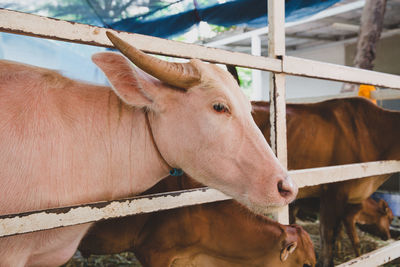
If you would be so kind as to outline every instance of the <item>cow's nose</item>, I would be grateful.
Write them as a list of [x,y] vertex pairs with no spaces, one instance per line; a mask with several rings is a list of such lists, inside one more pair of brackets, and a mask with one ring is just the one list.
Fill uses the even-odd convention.
[[286,178],[279,180],[277,186],[279,194],[285,199],[289,202],[293,201],[295,198],[298,192],[298,188],[296,184],[294,184],[290,177],[286,177]]

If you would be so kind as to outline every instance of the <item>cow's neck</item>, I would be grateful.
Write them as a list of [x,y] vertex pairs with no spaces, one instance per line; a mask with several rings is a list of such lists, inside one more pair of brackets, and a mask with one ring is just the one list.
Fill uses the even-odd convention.
[[[111,152],[110,161],[111,172],[121,173],[113,178],[112,182],[114,188],[112,198],[116,198],[123,197],[140,193],[150,188],[164,177],[168,175],[170,167],[163,158],[157,147],[157,143],[154,139],[147,115],[143,110],[136,109],[129,107],[121,102],[113,93],[108,100],[112,103],[109,107],[111,114],[109,125],[109,130],[112,134],[111,138],[114,151]],[[124,156],[116,155],[120,153]]]
[[51,177],[52,187],[58,189],[59,203],[48,202],[50,206],[69,205],[81,203],[114,199],[132,196],[140,193],[151,187],[168,174],[169,169],[165,162],[160,156],[151,137],[145,118],[145,114],[143,110],[130,107],[125,104],[108,88],[92,88],[92,90],[77,90],[69,95],[64,92],[62,98],[64,103],[73,114],[69,114],[75,119],[75,124],[70,133],[79,144],[74,143],[62,163],[68,167],[61,166],[60,172],[63,186],[60,186],[60,182]]
[[379,151],[382,151],[381,160],[400,160],[400,142],[397,140],[400,135],[400,112],[396,111],[388,111],[386,110],[381,112],[385,114],[379,114],[375,120],[371,121],[369,127],[370,127],[376,130],[374,138],[374,142],[379,145]]
[[393,143],[392,152],[389,156],[390,159],[400,160],[400,144],[399,140],[400,132],[400,111],[395,113],[393,123],[393,135],[390,135],[393,137],[392,141]]

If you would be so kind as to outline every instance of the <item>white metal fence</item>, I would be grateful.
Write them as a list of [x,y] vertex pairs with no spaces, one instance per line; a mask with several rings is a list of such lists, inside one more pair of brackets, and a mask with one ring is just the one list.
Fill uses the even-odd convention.
[[[368,84],[395,89],[400,89],[400,76],[353,68],[298,58],[285,55],[284,12],[284,1],[268,0],[269,20],[269,57],[264,57],[232,52],[214,48],[208,48],[192,44],[187,44],[143,35],[120,32],[115,33],[138,48],[150,53],[185,58],[198,58],[210,62],[235,65],[272,72],[271,85],[271,144],[283,166],[287,166],[286,127],[285,108],[285,74],[347,82]],[[0,215],[0,237],[96,221],[102,219],[155,211],[228,199],[230,198],[214,189],[204,188],[152,195],[152,197],[144,196],[115,201],[81,205],[13,215]],[[109,29],[74,23],[8,10],[0,9],[0,31],[105,47],[112,47],[111,42],[106,38],[105,31]],[[290,171],[290,175],[300,187],[320,184],[400,171],[400,161],[382,161],[356,164]],[[361,257],[340,266],[357,266],[361,264],[378,265],[400,256],[399,250],[400,240],[385,248]],[[278,219],[282,222],[288,222],[287,208],[283,208],[278,213]]]

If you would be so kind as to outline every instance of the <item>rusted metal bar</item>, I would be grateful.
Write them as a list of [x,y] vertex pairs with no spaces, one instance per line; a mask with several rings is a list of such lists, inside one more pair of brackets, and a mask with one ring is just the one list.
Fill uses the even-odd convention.
[[400,257],[400,240],[381,248],[365,254],[357,258],[351,260],[342,264],[336,266],[338,267],[355,267],[376,266],[380,266],[393,260]]
[[[287,154],[286,121],[285,85],[285,74],[281,73],[271,73],[270,80],[270,106],[271,146],[281,164],[287,169]],[[268,19],[269,23],[268,46],[268,57],[275,59],[281,59],[285,54],[285,5],[284,1],[268,0]],[[281,223],[285,224],[289,224],[288,206],[279,210],[275,215],[276,219]]]
[[281,64],[280,60],[264,58],[264,57],[229,51],[169,40],[138,34],[116,31],[104,28],[54,19],[5,9],[0,9],[0,31],[44,38],[98,46],[107,47],[114,47],[105,35],[105,31],[111,31],[137,48],[149,53],[184,58],[198,58],[207,61],[233,65],[269,71],[281,72]]
[[[286,74],[354,83],[361,83],[396,89],[400,89],[400,77],[395,75],[357,69],[349,67],[286,56],[282,59],[268,58],[201,46],[157,38],[143,35],[124,32],[112,31],[122,38],[145,52],[176,57],[189,58],[198,58],[206,61],[233,65],[262,70],[276,72],[282,72]],[[14,11],[4,9],[0,9],[0,31],[70,42],[107,47],[112,47],[111,42],[106,38],[105,33],[108,29],[77,23],[70,22]]]
[[400,76],[373,71],[360,69],[328,63],[293,57],[291,56],[285,56],[283,59],[283,73],[299,76],[322,79],[362,84],[366,84],[395,89],[400,89]]
[[[316,78],[358,83],[370,84],[378,86],[400,89],[400,76],[355,69],[348,67],[285,56],[284,45],[284,35],[282,38],[282,23],[274,20],[282,20],[282,1],[269,0],[270,14],[271,39],[270,43],[270,58],[260,57],[166,40],[142,35],[120,32],[114,32],[140,49],[150,53],[186,58],[198,58],[211,62],[215,62],[276,72],[274,83],[278,89],[274,94],[276,106],[275,121],[276,132],[275,136],[276,140],[282,140],[286,135],[282,133],[282,129],[284,120],[277,118],[284,116],[285,112],[280,106],[284,103],[284,91],[280,91],[284,86],[284,75],[279,72],[288,74]],[[0,236],[6,236],[86,223],[109,218],[162,210],[229,199],[229,197],[213,189],[205,188],[137,197],[109,202],[101,202],[70,207],[58,208],[44,211],[23,213],[16,215],[0,215]],[[77,23],[73,23],[9,10],[0,9],[0,31],[65,41],[107,47],[111,47],[111,44],[104,34],[107,29]],[[386,161],[320,168],[304,170],[297,170],[289,172],[300,187],[395,172],[400,171],[400,161]],[[380,264],[399,256],[398,241],[392,245],[379,251]],[[285,159],[282,155],[286,150],[285,145],[279,145],[281,141],[277,141],[276,146],[279,159],[285,166]],[[375,256],[371,254],[363,257],[365,261],[357,260],[352,262],[350,266],[357,266],[366,262],[370,265]],[[388,250],[397,251],[393,253]]]
[[[58,208],[7,215],[0,215],[0,237],[43,230],[92,222],[104,219],[151,212],[225,200],[232,199],[217,190],[206,188],[194,189],[140,196],[113,201],[101,202]],[[328,167],[289,171],[289,174],[300,187],[315,185],[323,183],[341,181],[386,173],[400,172],[400,161],[380,161],[366,163],[345,165]],[[276,209],[267,211],[275,214],[279,209]]]
[[37,231],[87,223],[109,218],[121,217],[129,215],[153,212],[168,209],[231,199],[231,198],[216,190],[205,187],[206,188],[179,191],[141,196],[108,202],[101,202],[65,207],[44,210],[24,213],[0,216],[0,237],[32,232]]
[[[331,99],[344,98],[356,97],[358,96],[358,92],[346,92],[348,93],[343,93],[335,95],[329,95],[313,97],[295,98],[293,98],[287,99],[287,103],[314,103],[324,101]],[[389,89],[385,89],[383,90],[371,91],[371,99],[378,100],[391,100],[400,99],[400,90]]]
[[335,182],[364,177],[400,172],[400,160],[391,160],[389,161],[379,161],[362,163],[354,164],[350,164],[327,167],[316,168],[297,170],[293,170],[289,172],[290,175],[294,180],[299,187],[311,186],[315,185]]

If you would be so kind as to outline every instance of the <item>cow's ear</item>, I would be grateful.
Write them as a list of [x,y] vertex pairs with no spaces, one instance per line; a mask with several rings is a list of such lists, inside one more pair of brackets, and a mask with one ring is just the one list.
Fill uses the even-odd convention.
[[385,212],[383,213],[388,213],[389,208],[388,204],[385,200],[381,199],[380,199],[378,204],[381,210]]
[[151,83],[150,77],[144,77],[143,73],[137,71],[130,62],[125,57],[120,54],[112,52],[100,52],[102,53],[97,53],[92,56],[92,61],[104,72],[112,86],[112,87],[115,92],[123,101],[129,105],[141,108],[145,107],[150,108],[153,104],[154,99],[157,89],[155,85]]
[[280,258],[282,262],[286,261],[289,256],[289,255],[293,253],[297,247],[297,242],[293,241],[295,242],[292,242],[285,244],[284,248],[282,249],[280,254]]

